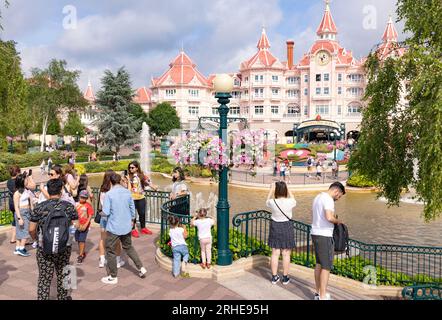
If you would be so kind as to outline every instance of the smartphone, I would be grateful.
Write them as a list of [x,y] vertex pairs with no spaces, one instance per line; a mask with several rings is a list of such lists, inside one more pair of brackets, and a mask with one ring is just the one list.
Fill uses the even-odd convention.
[[124,170],[124,176],[127,176],[128,175],[128,171],[126,170]]
[[28,176],[31,176],[32,174],[32,170],[31,168],[28,172]]

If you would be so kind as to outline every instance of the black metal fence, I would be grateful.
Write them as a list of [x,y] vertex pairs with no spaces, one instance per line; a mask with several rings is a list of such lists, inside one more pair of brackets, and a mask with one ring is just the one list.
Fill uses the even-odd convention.
[[[344,253],[335,256],[333,273],[371,284],[398,285],[429,284],[442,284],[442,247],[433,247],[379,244],[368,244],[357,240],[349,239],[349,257]],[[271,217],[271,213],[264,210],[236,214],[232,220],[233,230],[231,240],[234,255],[238,257],[244,257],[256,254],[271,255],[271,249],[268,245],[268,234]],[[294,227],[296,246],[292,253],[292,262],[309,267],[315,267],[314,248],[311,241],[311,226],[295,220]]]

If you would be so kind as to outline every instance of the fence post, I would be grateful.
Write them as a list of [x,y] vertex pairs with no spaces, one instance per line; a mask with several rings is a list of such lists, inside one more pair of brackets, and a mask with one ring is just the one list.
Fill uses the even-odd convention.
[[307,254],[306,267],[310,267],[310,260],[309,262],[310,256],[310,228],[308,225],[307,232]]
[[374,245],[374,266],[376,269],[377,263],[377,245]]
[[246,251],[246,258],[248,255],[248,229],[249,223],[248,214],[246,217],[246,226],[245,235]]

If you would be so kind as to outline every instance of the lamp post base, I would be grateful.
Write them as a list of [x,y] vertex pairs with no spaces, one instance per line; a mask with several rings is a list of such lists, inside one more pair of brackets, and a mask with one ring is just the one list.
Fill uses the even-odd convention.
[[232,254],[230,250],[219,250],[218,253],[217,265],[222,266],[227,266],[232,264]]

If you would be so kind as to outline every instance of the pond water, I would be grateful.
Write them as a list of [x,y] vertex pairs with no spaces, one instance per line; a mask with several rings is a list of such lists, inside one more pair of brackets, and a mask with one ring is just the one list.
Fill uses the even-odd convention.
[[[423,206],[413,204],[402,204],[398,207],[389,207],[383,202],[376,199],[376,194],[370,193],[353,193],[349,192],[336,203],[336,212],[348,227],[351,238],[368,243],[383,244],[394,244],[436,246],[442,246],[442,218],[426,224],[422,218]],[[231,217],[238,213],[262,209],[266,209],[265,202],[268,192],[264,190],[256,190],[230,186],[229,191],[230,213]],[[294,211],[294,219],[311,224],[311,207],[314,198],[319,192],[299,192],[293,192],[298,205]],[[210,192],[218,194],[218,184],[204,185],[189,183],[190,189],[195,196],[200,191],[207,202]],[[161,190],[170,191],[171,180],[155,173],[152,178],[155,184],[159,186]],[[89,178],[92,186],[100,186],[102,176],[94,176]]]

